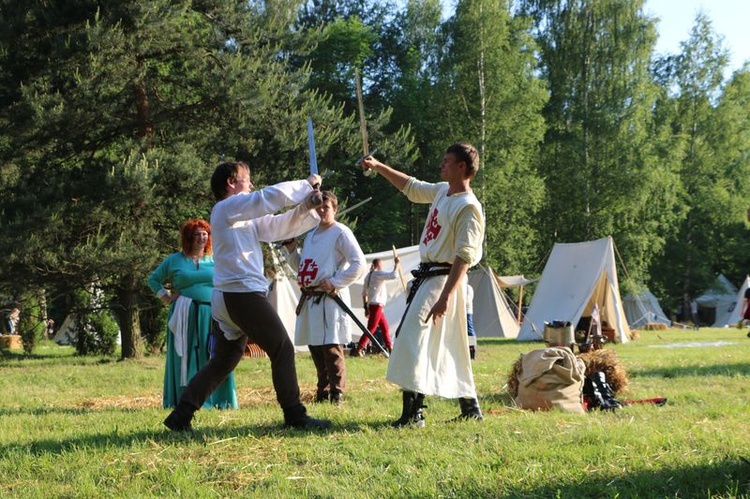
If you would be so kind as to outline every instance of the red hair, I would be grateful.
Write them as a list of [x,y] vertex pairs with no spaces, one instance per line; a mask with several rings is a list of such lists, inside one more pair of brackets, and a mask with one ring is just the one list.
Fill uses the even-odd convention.
[[205,230],[208,234],[208,239],[205,248],[204,253],[209,256],[212,252],[212,241],[210,224],[204,220],[200,219],[191,219],[184,223],[180,229],[181,237],[181,245],[182,251],[186,254],[190,252],[194,234],[200,230]]

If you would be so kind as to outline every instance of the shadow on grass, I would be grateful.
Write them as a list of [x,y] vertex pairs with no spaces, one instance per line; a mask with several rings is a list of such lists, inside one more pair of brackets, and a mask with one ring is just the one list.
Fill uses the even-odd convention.
[[75,415],[73,416],[92,414],[92,409],[84,407],[35,407],[33,408],[0,408],[0,417],[36,416],[57,415]]
[[750,497],[750,461],[745,458],[727,457],[710,465],[669,467],[653,471],[641,471],[613,476],[595,476],[583,481],[532,484],[528,486],[500,484],[496,487],[472,488],[470,484],[463,490],[461,495],[474,497],[533,498],[600,498],[691,497]]
[[121,433],[115,427],[111,432],[66,439],[44,439],[22,444],[11,444],[0,446],[0,454],[6,455],[13,451],[19,451],[33,456],[52,455],[60,455],[64,453],[79,451],[83,449],[128,448],[141,445],[148,440],[165,446],[181,442],[194,442],[209,444],[219,441],[250,436],[255,438],[272,437],[294,438],[318,435],[325,437],[332,433],[361,431],[357,425],[334,426],[329,430],[301,430],[284,427],[280,419],[278,423],[247,425],[229,428],[197,427],[191,432],[173,432],[161,426],[161,421],[158,422],[160,429]]
[[496,403],[506,405],[513,405],[513,397],[506,391],[504,392],[499,392],[487,394],[480,394],[479,399],[480,403],[485,404],[489,402],[492,403]]
[[56,352],[46,353],[42,353],[36,352],[29,354],[22,350],[10,350],[0,349],[0,357],[1,367],[6,368],[26,368],[29,366],[22,362],[29,361],[51,361],[47,366],[58,365],[91,365],[116,363],[120,360],[115,357],[87,356],[79,355],[74,352],[69,354],[61,354]]
[[628,373],[631,378],[644,377],[673,378],[692,376],[697,376],[701,377],[708,376],[723,376],[727,377],[744,376],[750,376],[750,364],[744,363],[739,363],[735,364],[716,364],[701,366],[674,366],[645,369],[634,369]]

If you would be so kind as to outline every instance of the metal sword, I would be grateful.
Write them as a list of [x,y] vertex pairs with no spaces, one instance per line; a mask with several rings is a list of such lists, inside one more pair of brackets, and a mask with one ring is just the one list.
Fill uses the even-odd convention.
[[332,298],[353,321],[372,342],[379,349],[381,353],[387,357],[389,357],[389,353],[377,340],[354,314],[352,311],[340,297],[339,295],[335,294],[329,294],[328,296]]
[[[364,159],[370,156],[366,120],[364,110],[362,91],[361,81],[358,68],[355,68],[355,81],[358,104],[359,114],[360,128],[363,144],[363,154],[356,164],[361,166]],[[376,172],[370,169],[363,169],[363,174],[368,177],[374,176]]]

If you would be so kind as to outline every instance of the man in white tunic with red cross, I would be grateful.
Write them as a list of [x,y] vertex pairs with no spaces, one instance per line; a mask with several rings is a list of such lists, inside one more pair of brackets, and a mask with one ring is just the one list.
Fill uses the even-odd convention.
[[401,417],[393,423],[393,427],[410,426],[424,426],[423,403],[425,394],[459,399],[461,411],[460,419],[483,419],[478,403],[469,354],[466,314],[466,282],[468,268],[481,261],[485,224],[482,207],[469,186],[479,167],[479,157],[476,149],[468,143],[456,143],[447,148],[441,163],[441,178],[446,182],[432,183],[420,181],[369,156],[362,161],[363,167],[378,172],[415,203],[431,203],[428,217],[419,243],[421,264],[416,271],[405,314],[398,329],[387,373],[387,379],[403,388],[403,409]]

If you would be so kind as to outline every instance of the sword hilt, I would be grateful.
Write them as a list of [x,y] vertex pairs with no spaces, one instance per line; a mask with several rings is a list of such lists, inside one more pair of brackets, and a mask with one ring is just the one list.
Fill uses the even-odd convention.
[[368,168],[364,168],[363,162],[365,158],[374,155],[379,150],[375,149],[366,156],[364,155],[360,156],[356,163],[356,165],[361,167],[363,171],[363,175],[367,177],[372,177],[378,174],[376,171]]

